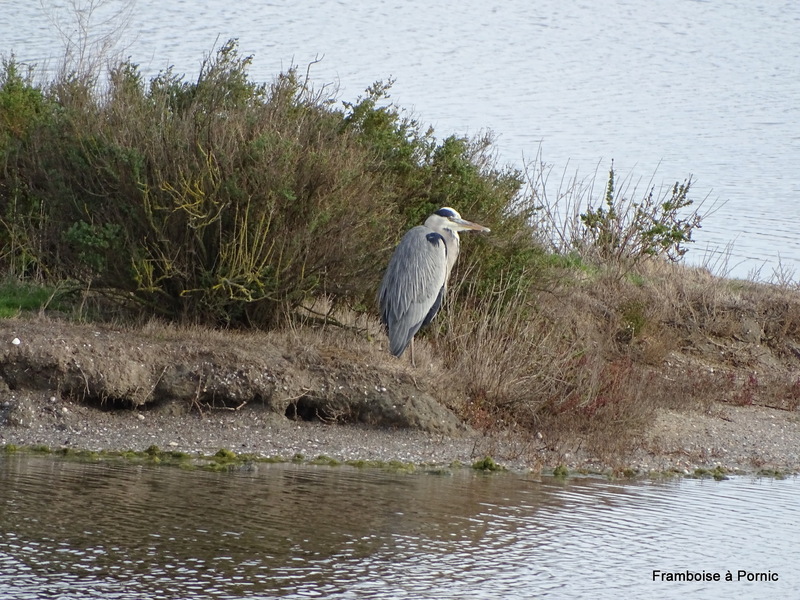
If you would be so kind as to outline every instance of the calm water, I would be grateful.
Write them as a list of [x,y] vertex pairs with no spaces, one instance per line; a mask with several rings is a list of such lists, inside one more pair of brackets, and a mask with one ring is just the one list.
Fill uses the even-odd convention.
[[[137,0],[114,50],[137,61],[148,75],[169,65],[193,78],[215,44],[237,36],[242,52],[256,55],[250,75],[267,82],[283,69],[323,58],[309,70],[314,85],[338,84],[340,99],[353,101],[372,81],[397,78],[392,99],[435,127],[438,134],[474,134],[486,128],[498,133],[500,161],[519,166],[536,156],[540,143],[544,160],[553,166],[551,196],[562,174],[590,177],[598,169],[603,178],[613,157],[618,173],[638,182],[669,183],[696,175],[695,199],[726,203],[707,219],[689,259],[695,263],[708,262],[717,271],[744,278],[757,269],[766,280],[780,267],[791,272],[800,266],[800,46],[800,3],[793,1],[612,0],[602,3],[558,0],[486,2],[480,1],[328,2],[185,1]],[[68,1],[16,2],[1,0],[0,5],[0,53],[16,52],[18,59],[41,65],[56,64],[65,45],[54,24],[70,37],[77,28]],[[113,11],[131,2],[78,0],[77,5],[105,4],[86,20],[92,42],[114,31]],[[728,263],[719,262],[719,254],[732,244]]]
[[[463,471],[448,475],[386,473],[377,470],[291,465],[260,465],[254,471],[220,474],[114,463],[80,464],[47,457],[0,455],[0,597],[11,600],[42,598],[174,599],[217,598],[579,598],[788,598],[800,593],[797,546],[800,529],[800,482],[742,478],[726,481],[698,480],[627,484],[599,480],[539,481],[515,474],[483,475]],[[735,580],[739,570],[777,574],[778,582],[653,582],[653,570],[732,573]]]

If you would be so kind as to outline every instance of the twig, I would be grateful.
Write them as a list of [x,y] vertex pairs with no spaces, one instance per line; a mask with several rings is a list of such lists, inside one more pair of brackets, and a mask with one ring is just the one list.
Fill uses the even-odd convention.
[[246,405],[249,403],[246,400],[241,402],[238,406],[234,407],[223,406],[221,407],[210,407],[214,410],[238,411]]

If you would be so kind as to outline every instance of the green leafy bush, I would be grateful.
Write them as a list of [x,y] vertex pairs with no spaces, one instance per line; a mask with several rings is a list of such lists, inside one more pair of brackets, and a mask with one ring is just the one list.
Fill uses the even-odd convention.
[[0,156],[11,150],[11,139],[26,139],[32,130],[42,124],[47,116],[50,109],[46,99],[40,90],[32,85],[32,69],[21,72],[22,66],[12,57],[2,61],[3,70],[0,74]]
[[603,205],[595,207],[588,205],[585,213],[580,214],[580,220],[584,228],[581,243],[598,254],[602,260],[634,263],[646,257],[665,256],[671,260],[678,260],[687,252],[686,244],[692,242],[692,232],[701,226],[702,217],[696,210],[687,214],[685,210],[692,206],[693,202],[688,196],[691,186],[691,178],[682,183],[676,182],[668,192],[657,197],[654,186],[650,188],[640,201],[636,202],[619,195],[616,189],[615,172],[612,164],[607,182]]

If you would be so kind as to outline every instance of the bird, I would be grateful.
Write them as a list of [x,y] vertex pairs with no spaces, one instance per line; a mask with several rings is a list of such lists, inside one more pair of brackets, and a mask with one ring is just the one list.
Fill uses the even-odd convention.
[[381,321],[388,335],[390,353],[399,358],[411,344],[411,362],[414,367],[413,338],[422,327],[430,323],[441,307],[450,273],[459,254],[460,242],[458,231],[490,232],[490,228],[465,220],[454,208],[444,207],[437,210],[427,218],[423,225],[413,227],[403,237],[397,246],[390,260],[378,292]]

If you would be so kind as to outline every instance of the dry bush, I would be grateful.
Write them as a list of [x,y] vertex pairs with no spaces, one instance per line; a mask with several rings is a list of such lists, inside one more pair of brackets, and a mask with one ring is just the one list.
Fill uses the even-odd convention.
[[607,333],[616,327],[616,320],[602,317],[609,309],[583,290],[568,285],[534,295],[530,290],[497,288],[490,294],[467,294],[473,302],[458,304],[445,313],[443,333],[437,339],[438,347],[445,357],[445,363],[466,386],[468,400],[462,411],[476,423],[514,423],[535,429],[551,419],[575,422],[613,421],[622,425],[642,422],[642,414],[638,408],[643,390],[642,381],[650,376],[647,368],[620,353],[617,341]]
[[762,344],[781,354],[791,354],[791,349],[800,339],[800,295],[790,287],[717,277],[703,269],[655,263],[646,264],[645,276],[662,304],[662,320],[681,336],[684,344],[699,346],[704,342],[721,344],[730,340]]
[[494,432],[507,427],[519,427],[532,433],[539,432],[545,446],[555,449],[582,442],[593,453],[604,456],[630,449],[653,418],[661,399],[659,386],[653,383],[658,376],[651,368],[619,354],[614,341],[603,337],[594,316],[569,303],[576,298],[563,292],[557,295],[548,293],[533,306],[530,297],[520,293],[508,306],[483,298],[468,314],[464,309],[447,317],[446,334],[437,340],[440,352],[444,352],[446,366],[466,388],[466,401],[458,410],[474,427]]
[[444,355],[447,366],[466,382],[472,409],[526,413],[519,418],[528,421],[546,401],[554,384],[553,378],[557,377],[547,366],[562,362],[577,350],[568,344],[562,346],[554,323],[535,311],[521,290],[514,291],[510,300],[501,299],[508,290],[496,289],[491,293],[482,295],[468,294],[472,302],[452,307],[456,310],[445,310],[444,327],[446,334],[439,337],[437,341]]

